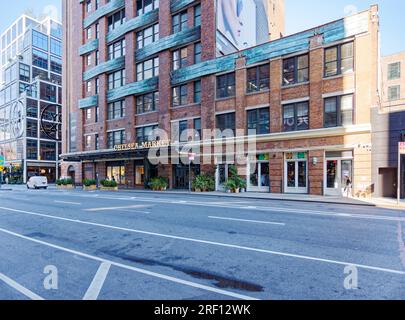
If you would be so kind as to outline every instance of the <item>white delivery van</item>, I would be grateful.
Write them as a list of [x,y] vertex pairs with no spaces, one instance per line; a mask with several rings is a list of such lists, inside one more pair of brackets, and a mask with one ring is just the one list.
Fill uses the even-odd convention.
[[47,177],[39,176],[34,176],[30,178],[27,183],[27,189],[42,189],[40,188],[46,189],[48,188],[48,184]]

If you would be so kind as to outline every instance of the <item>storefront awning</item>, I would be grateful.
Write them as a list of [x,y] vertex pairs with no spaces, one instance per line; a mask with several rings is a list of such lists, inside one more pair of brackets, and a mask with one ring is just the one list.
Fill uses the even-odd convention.
[[107,160],[131,158],[143,158],[147,157],[149,150],[147,149],[132,150],[118,151],[112,150],[103,150],[84,152],[71,153],[67,154],[63,154],[60,156],[63,161],[70,162],[93,161]]

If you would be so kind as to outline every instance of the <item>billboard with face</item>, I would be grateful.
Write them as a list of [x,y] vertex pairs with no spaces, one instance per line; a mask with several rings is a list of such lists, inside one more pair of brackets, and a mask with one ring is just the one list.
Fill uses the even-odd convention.
[[265,42],[269,40],[268,0],[217,0],[216,4],[217,16],[217,50],[219,55],[228,54],[236,51],[245,49]]

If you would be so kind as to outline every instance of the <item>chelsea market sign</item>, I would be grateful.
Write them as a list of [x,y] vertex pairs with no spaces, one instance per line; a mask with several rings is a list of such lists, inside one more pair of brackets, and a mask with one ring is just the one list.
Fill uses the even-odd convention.
[[170,146],[171,142],[170,140],[158,140],[154,141],[150,141],[139,143],[131,143],[116,145],[114,147],[114,151],[123,151],[138,150],[156,148],[166,147]]

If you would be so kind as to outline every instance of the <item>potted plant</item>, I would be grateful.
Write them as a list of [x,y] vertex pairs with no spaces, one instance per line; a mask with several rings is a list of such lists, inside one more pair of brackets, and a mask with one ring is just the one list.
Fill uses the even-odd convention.
[[73,181],[71,178],[64,178],[56,181],[57,188],[62,189],[72,189],[74,188]]
[[160,177],[155,177],[157,178],[152,178],[150,184],[149,183],[150,188],[154,191],[166,191],[168,186],[168,184],[166,178]]
[[88,191],[96,190],[97,188],[97,183],[95,179],[84,179],[83,182],[83,190]]
[[115,181],[107,180],[105,179],[100,182],[101,184],[101,188],[99,189],[106,191],[118,191],[118,183]]
[[192,184],[192,186],[195,192],[205,192],[214,191],[215,189],[215,181],[214,177],[208,174],[202,174],[197,176],[196,176]]

